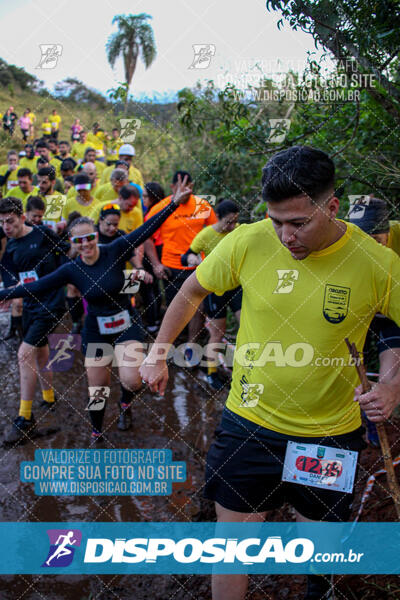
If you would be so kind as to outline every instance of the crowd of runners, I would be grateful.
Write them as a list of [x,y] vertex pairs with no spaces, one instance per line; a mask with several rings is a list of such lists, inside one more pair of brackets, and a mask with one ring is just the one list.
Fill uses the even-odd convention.
[[[287,501],[294,507],[299,520],[348,520],[353,494],[281,481],[288,440],[361,452],[365,446],[360,407],[369,427],[369,443],[378,444],[374,423],[389,419],[400,398],[400,224],[390,219],[390,206],[370,193],[351,205],[347,222],[336,218],[340,204],[335,194],[335,169],[332,160],[318,149],[296,146],[274,155],[263,170],[262,193],[268,209],[268,217],[254,224],[239,224],[240,207],[229,198],[221,198],[213,205],[195,193],[193,178],[184,169],[171,173],[170,196],[159,181],[144,182],[134,147],[120,139],[118,127],[107,133],[96,123],[87,132],[76,118],[70,129],[70,139],[61,135],[61,119],[54,109],[40,126],[29,107],[19,119],[11,106],[2,116],[3,128],[11,135],[7,163],[0,167],[1,300],[12,300],[9,331],[4,334],[4,341],[19,336],[20,406],[4,442],[11,447],[28,439],[35,428],[32,406],[38,380],[42,391],[42,410],[54,411],[56,399],[49,359],[48,335],[62,322],[70,323],[70,333],[80,334],[89,389],[97,390],[88,401],[92,445],[101,441],[105,403],[98,394],[110,384],[112,355],[141,355],[143,360],[130,367],[123,360],[118,366],[120,389],[118,429],[127,431],[132,425],[131,405],[146,383],[151,392],[164,394],[168,377],[166,350],[187,325],[187,345],[183,354],[184,368],[193,366],[193,348],[207,328],[206,370],[209,389],[216,393],[225,386],[218,373],[220,359],[212,349],[223,343],[228,310],[239,326],[232,380],[223,418],[207,458],[206,496],[215,501],[219,521],[264,520],[267,511]],[[346,336],[362,349],[367,342],[379,353],[379,382],[369,394],[361,394],[354,367],[348,367]],[[213,599],[243,600],[247,587],[247,576],[218,575],[213,578]],[[330,581],[320,577],[310,577],[306,599],[311,600],[328,592]],[[18,124],[25,145],[21,153],[11,148]],[[144,341],[156,341],[146,357]]]

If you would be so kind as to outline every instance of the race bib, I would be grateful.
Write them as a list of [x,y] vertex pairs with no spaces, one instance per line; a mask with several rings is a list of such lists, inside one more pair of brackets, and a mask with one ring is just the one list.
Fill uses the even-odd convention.
[[41,222],[45,225],[51,229],[55,232],[57,233],[57,230],[56,221],[51,220],[47,219],[45,219]]
[[26,284],[38,280],[38,276],[35,270],[30,270],[32,271],[19,272],[19,279],[21,284]]
[[288,441],[282,477],[283,481],[348,493],[353,491],[358,452],[324,446]]
[[96,152],[96,156],[100,157],[104,156],[104,153],[102,149],[97,149],[95,150]]
[[121,332],[128,328],[131,324],[130,316],[128,311],[125,310],[113,315],[104,317],[98,316],[97,319],[98,324],[100,333],[107,335],[116,334]]
[[7,183],[7,189],[11,189],[17,187],[18,185],[18,180],[8,180]]
[[57,122],[52,122],[51,125],[53,129],[57,129],[58,125]]

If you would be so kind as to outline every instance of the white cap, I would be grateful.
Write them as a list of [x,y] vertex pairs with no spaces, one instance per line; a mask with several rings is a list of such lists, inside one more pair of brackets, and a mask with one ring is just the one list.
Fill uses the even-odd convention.
[[120,157],[122,155],[133,156],[135,155],[135,151],[134,147],[130,144],[123,144],[119,149],[119,153]]

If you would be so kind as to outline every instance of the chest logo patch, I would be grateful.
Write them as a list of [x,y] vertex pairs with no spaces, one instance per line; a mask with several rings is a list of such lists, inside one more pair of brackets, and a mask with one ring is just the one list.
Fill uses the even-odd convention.
[[325,290],[323,308],[323,315],[328,322],[336,324],[342,322],[348,314],[350,295],[350,288],[331,284],[325,284]]
[[299,271],[295,269],[283,270],[277,268],[278,281],[277,285],[273,293],[285,294],[290,293],[293,291],[295,281],[297,281],[299,276]]

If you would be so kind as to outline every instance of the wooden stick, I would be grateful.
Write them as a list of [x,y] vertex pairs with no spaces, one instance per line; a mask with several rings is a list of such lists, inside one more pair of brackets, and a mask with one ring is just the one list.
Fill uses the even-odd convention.
[[[384,423],[375,423],[377,430],[383,458],[385,466],[389,488],[395,507],[398,518],[400,519],[400,488],[395,474],[392,457]],[[371,385],[367,377],[365,366],[361,362],[359,353],[354,343],[350,344],[348,338],[344,338],[350,353],[355,362],[356,367],[362,387],[362,392],[366,393],[371,390]]]

